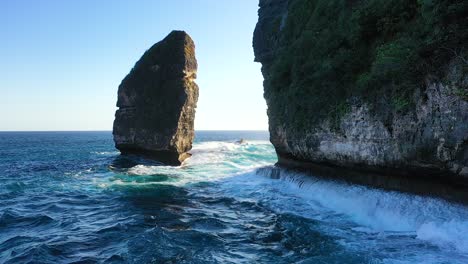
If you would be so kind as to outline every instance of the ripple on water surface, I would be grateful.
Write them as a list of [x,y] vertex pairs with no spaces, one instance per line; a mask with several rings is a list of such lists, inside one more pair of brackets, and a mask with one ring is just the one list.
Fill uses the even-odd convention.
[[[267,168],[256,173],[256,168],[273,165],[277,161],[273,147],[266,141],[268,134],[259,132],[198,132],[191,158],[180,167],[169,167],[150,161],[133,157],[122,157],[114,150],[111,134],[107,132],[52,132],[48,133],[0,133],[1,154],[0,159],[0,262],[11,263],[230,263],[468,263],[467,208],[435,199],[376,190],[308,177],[283,171],[280,177],[271,178]],[[248,144],[233,143],[240,138],[247,138]]]

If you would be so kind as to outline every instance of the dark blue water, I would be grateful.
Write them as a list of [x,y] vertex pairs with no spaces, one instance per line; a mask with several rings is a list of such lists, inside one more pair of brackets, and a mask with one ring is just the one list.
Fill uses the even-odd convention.
[[[256,169],[276,163],[276,156],[265,132],[197,132],[192,158],[179,167],[160,166],[154,162],[133,157],[123,158],[114,150],[111,132],[0,132],[0,263],[468,263],[468,208],[434,199],[375,190],[293,174],[282,171],[280,179],[270,178],[269,169]],[[233,142],[244,137],[249,143],[242,146]]]

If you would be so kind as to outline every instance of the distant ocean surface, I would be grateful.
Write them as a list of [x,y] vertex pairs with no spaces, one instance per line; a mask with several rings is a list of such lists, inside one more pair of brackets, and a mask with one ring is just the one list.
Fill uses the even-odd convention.
[[[372,189],[282,171],[280,179],[270,177],[269,169],[276,161],[276,155],[266,132],[198,131],[192,151],[193,156],[180,167],[167,167],[148,160],[120,156],[114,148],[111,132],[0,132],[0,263],[450,263],[468,263],[468,208],[437,199]],[[240,145],[234,142],[243,138],[249,143]]]

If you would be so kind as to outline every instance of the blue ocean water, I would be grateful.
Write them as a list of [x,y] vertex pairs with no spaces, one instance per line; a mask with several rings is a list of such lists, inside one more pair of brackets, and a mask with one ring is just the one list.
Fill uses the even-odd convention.
[[[111,132],[0,132],[0,263],[468,263],[468,208],[438,199],[378,190],[326,180],[284,171],[278,179],[268,172],[277,159],[266,132],[202,132],[197,132],[191,158],[179,167],[169,167],[141,158],[123,157],[114,149]],[[249,142],[240,146],[234,142],[242,137]]]

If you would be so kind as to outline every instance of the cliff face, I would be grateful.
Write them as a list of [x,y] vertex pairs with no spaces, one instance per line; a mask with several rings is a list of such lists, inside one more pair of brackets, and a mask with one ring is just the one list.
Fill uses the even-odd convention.
[[[466,27],[468,7],[467,3],[450,4],[446,3],[426,4],[416,1],[387,1],[260,0],[259,20],[255,30],[253,43],[256,61],[261,62],[264,79],[264,94],[268,107],[270,138],[277,152],[280,166],[308,167],[320,165],[370,171],[380,173],[427,177],[435,176],[452,181],[468,183],[468,66],[464,45],[468,36]],[[443,30],[453,32],[447,35]]]
[[190,155],[186,152],[191,149],[194,136],[194,125],[195,111],[198,98],[198,85],[193,81],[196,77],[197,63],[195,56],[195,45],[189,35],[182,31],[173,31],[164,39],[154,45],[147,51],[143,55],[131,71],[123,80],[119,87],[118,92],[117,110],[115,116],[113,131],[115,146],[124,154],[140,154],[171,165],[178,165]]

